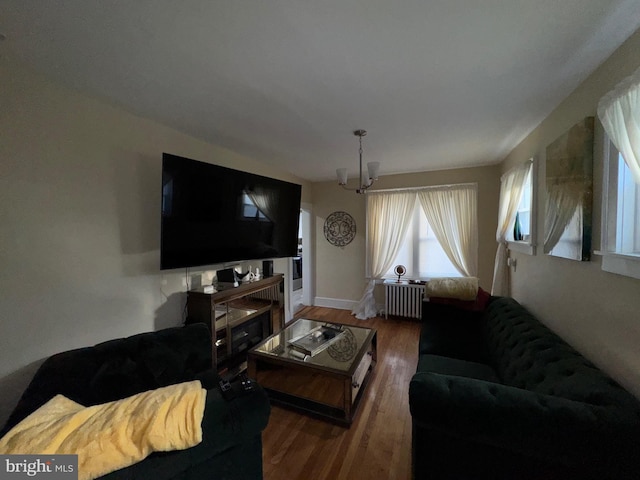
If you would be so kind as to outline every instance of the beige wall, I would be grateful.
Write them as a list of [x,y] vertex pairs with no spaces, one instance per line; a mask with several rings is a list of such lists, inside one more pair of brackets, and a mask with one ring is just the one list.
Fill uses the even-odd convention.
[[0,170],[0,259],[0,424],[22,387],[20,371],[29,364],[57,352],[118,337],[180,324],[185,300],[184,270],[159,272],[161,157],[163,151],[303,184],[303,201],[310,202],[309,184],[287,173],[206,143],[99,101],[63,88],[2,57],[0,61]]
[[[343,189],[334,182],[313,183],[313,188],[316,250],[315,254],[316,276],[316,297],[319,304],[334,305],[349,308],[360,299],[366,284],[365,273],[365,197]],[[474,182],[478,184],[479,262],[479,276],[481,286],[489,291],[491,287],[496,246],[497,210],[498,206],[500,169],[498,165],[483,167],[382,176],[373,188],[377,190]],[[345,211],[354,217],[357,227],[357,236],[350,244],[343,248],[333,246],[324,238],[323,227],[327,216],[334,211]],[[379,291],[376,295],[377,301],[383,301]]]
[[[512,294],[542,320],[595,363],[640,397],[640,281],[601,271],[601,257],[593,254],[591,262],[578,262],[544,255],[540,247],[536,256],[513,253],[517,260],[517,270],[512,273]],[[533,156],[538,159],[538,223],[543,226],[545,162],[545,147],[585,116],[596,116],[597,101],[621,80],[640,66],[640,31],[638,31],[542,122],[507,158],[502,167],[503,172],[517,162]],[[600,249],[600,232],[603,155],[603,128],[596,119],[596,137],[594,149],[594,210],[593,249]],[[543,245],[543,228],[538,228],[537,245]]]

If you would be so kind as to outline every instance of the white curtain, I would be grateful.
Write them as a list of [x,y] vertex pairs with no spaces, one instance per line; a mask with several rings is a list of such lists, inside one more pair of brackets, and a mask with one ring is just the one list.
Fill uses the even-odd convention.
[[504,174],[501,178],[501,183],[499,205],[498,226],[496,234],[496,238],[498,245],[495,261],[491,295],[501,296],[505,296],[509,294],[509,281],[508,277],[509,273],[507,263],[507,246],[506,235],[510,228],[512,228],[518,206],[520,202],[525,182],[532,168],[532,162],[528,161],[523,164],[516,166]]
[[362,298],[358,304],[351,312],[359,319],[366,319],[376,316],[374,293],[375,281],[380,278],[391,266],[405,238],[416,200],[416,191],[401,192],[367,192],[367,272],[370,279]]
[[276,190],[266,188],[257,185],[245,190],[245,192],[250,198],[256,206],[267,218],[273,222],[277,222],[277,215],[278,195]]
[[622,155],[633,176],[635,183],[640,185],[640,68],[634,74],[626,78],[617,85],[615,89],[603,97],[598,104],[598,115],[608,136]]
[[547,186],[547,191],[545,215],[545,230],[544,253],[549,254],[558,243],[572,219],[576,211],[581,205],[584,194],[585,184],[583,179],[566,179]]
[[471,185],[431,188],[418,191],[418,198],[427,219],[438,241],[452,263],[461,274],[467,277],[477,277],[477,251],[478,247],[477,226],[477,186]]

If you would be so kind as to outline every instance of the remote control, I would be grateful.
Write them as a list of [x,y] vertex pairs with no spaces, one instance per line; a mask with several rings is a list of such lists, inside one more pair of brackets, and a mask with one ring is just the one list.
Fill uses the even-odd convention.
[[244,374],[243,373],[240,377],[241,384],[243,389],[246,393],[253,391],[255,389],[254,382]]
[[251,393],[255,390],[255,382],[248,378],[245,374],[240,374],[232,383],[227,380],[220,380],[219,387],[222,395],[225,400],[231,400],[237,397]]
[[219,382],[219,386],[223,396],[229,392],[231,391],[231,383],[226,380],[220,380]]

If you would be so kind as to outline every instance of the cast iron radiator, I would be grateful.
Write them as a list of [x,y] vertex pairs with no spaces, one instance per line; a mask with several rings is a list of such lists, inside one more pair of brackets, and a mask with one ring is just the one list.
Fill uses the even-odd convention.
[[385,283],[385,318],[392,315],[421,319],[422,303],[425,288],[424,285],[403,283]]

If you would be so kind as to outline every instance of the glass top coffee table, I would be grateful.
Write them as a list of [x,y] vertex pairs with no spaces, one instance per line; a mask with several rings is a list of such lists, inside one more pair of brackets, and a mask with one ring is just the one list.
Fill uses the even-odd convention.
[[259,383],[267,392],[273,403],[291,407],[347,425],[351,424],[365,386],[376,363],[376,333],[374,329],[310,319],[298,319],[251,349],[248,354],[248,375]]

